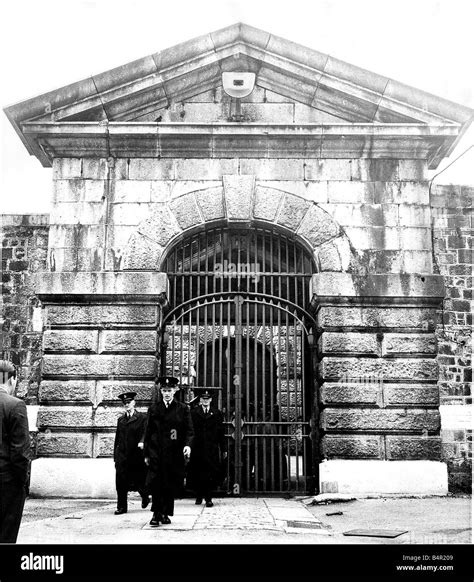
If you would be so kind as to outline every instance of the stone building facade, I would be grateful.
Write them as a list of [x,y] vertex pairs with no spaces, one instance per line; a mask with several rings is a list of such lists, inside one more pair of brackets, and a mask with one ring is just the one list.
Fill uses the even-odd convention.
[[[142,408],[147,409],[159,373],[174,373],[188,391],[194,385],[220,386],[236,461],[230,477],[247,491],[313,490],[365,494],[419,493],[444,494],[450,488],[467,490],[472,453],[470,356],[472,315],[472,189],[432,186],[427,173],[449,154],[474,112],[240,23],[4,110],[31,154],[54,171],[50,217],[4,217],[4,353],[22,366],[22,394],[38,412],[33,488],[38,494],[106,495],[113,491],[112,445],[120,392],[133,389]],[[229,96],[221,78],[227,71],[239,85],[249,72],[255,75],[251,93],[241,99]],[[251,265],[252,273],[231,272],[216,283],[215,272],[224,265]]]

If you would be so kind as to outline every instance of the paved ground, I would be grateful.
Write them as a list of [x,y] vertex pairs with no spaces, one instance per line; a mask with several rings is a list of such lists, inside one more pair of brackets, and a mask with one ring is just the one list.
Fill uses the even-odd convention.
[[[131,495],[128,514],[114,516],[115,500],[87,500],[27,499],[18,544],[92,544],[154,544],[254,544],[431,544],[471,544],[471,496],[454,496],[439,498],[366,499],[311,506],[312,499],[248,498],[228,498],[214,499],[215,507],[196,506],[193,499],[177,500],[172,524],[155,528],[148,525],[152,512],[140,508],[140,499]],[[407,531],[396,538],[345,536],[343,532],[362,528]]]

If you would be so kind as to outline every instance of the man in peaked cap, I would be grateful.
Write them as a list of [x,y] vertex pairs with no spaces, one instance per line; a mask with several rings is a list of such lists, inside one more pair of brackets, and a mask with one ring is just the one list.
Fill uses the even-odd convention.
[[174,516],[174,499],[183,488],[185,463],[184,459],[190,457],[194,433],[189,406],[174,399],[174,395],[178,390],[178,379],[171,376],[163,376],[158,379],[162,399],[151,404],[148,410],[144,444],[145,461],[148,465],[147,486],[152,494],[152,508],[153,516],[150,522],[151,526],[159,526],[160,522],[164,524],[172,523],[168,516]]
[[223,413],[215,406],[211,406],[214,394],[219,388],[195,388],[194,390],[200,403],[193,407],[191,413],[195,435],[194,440],[193,450],[188,469],[188,486],[196,491],[196,504],[201,504],[204,498],[207,507],[213,507],[212,492],[220,481],[222,464],[223,459],[227,456]]
[[17,372],[15,367],[10,361],[0,360],[0,543],[16,543],[29,483],[30,455],[30,438],[26,405],[23,401],[13,396],[17,383]]
[[116,471],[117,508],[115,515],[127,513],[128,506],[127,501],[128,491],[138,491],[142,499],[142,508],[147,508],[149,501],[149,497],[145,489],[146,467],[143,454],[143,442],[146,419],[146,414],[135,410],[136,400],[135,402],[136,392],[126,392],[119,395],[125,409],[124,414],[118,418],[114,447],[114,458]]

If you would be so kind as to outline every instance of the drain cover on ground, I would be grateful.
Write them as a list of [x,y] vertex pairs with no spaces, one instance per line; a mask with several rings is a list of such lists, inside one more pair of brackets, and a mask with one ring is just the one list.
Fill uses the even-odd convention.
[[392,530],[374,529],[355,529],[343,533],[343,535],[348,536],[358,536],[375,537],[394,538],[408,532],[406,531]]
[[294,528],[320,529],[322,529],[322,524],[317,522],[298,521],[290,520],[292,521],[287,521],[287,527]]

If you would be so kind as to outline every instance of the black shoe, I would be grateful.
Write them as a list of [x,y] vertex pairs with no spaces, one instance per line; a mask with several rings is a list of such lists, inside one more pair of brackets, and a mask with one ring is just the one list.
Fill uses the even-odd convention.
[[150,500],[149,496],[142,496],[141,508],[142,507],[144,510],[149,504]]
[[164,515],[161,520],[163,524],[171,524],[171,521],[167,515]]
[[201,505],[203,500],[203,499],[199,497],[197,498],[196,499],[195,504],[197,505]]
[[127,513],[127,509],[122,508],[118,508],[114,513],[116,515],[120,515],[126,513]]
[[205,506],[209,508],[214,506],[213,502],[211,501],[213,500],[207,500]]
[[155,514],[153,514],[153,516],[150,522],[150,525],[153,526],[159,526],[159,515]]

